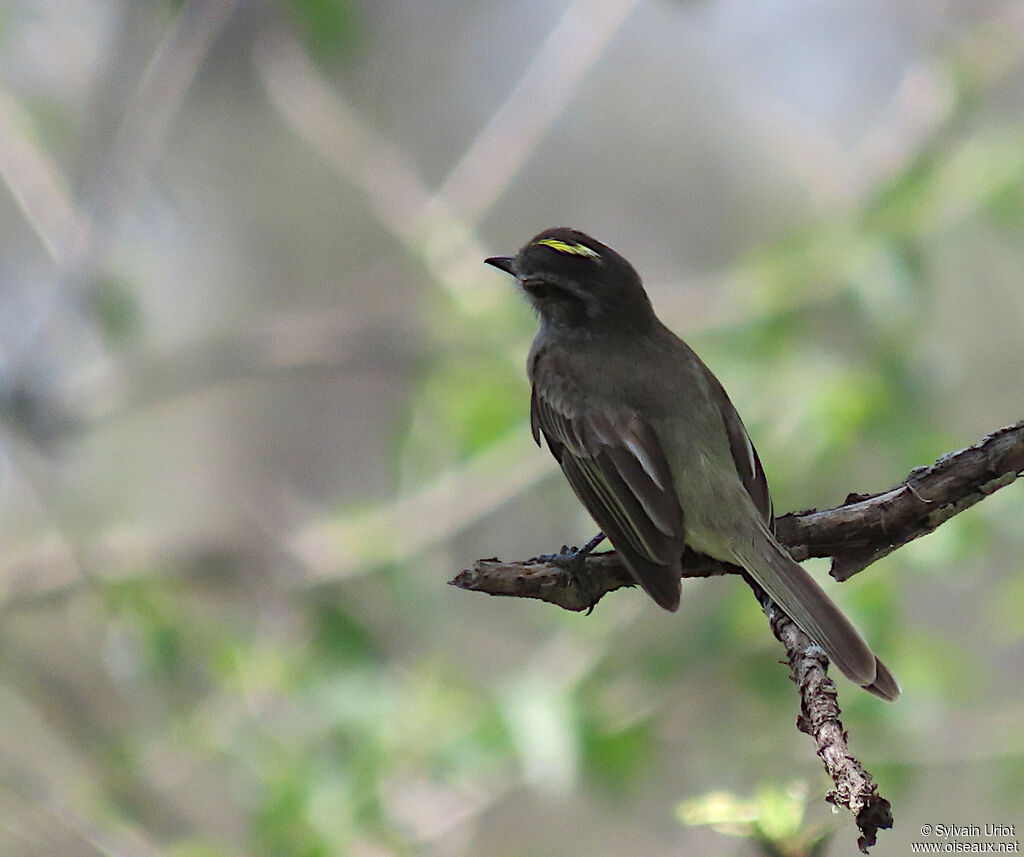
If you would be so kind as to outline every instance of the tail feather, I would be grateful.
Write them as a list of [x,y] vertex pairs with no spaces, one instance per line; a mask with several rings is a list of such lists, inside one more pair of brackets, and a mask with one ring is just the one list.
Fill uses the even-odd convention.
[[821,646],[829,658],[848,678],[881,698],[892,701],[900,695],[900,687],[894,676],[874,653],[857,630],[808,573],[784,551],[767,530],[763,529],[756,534],[747,551],[738,552],[737,559],[778,606],[816,643]]
[[901,695],[901,686],[896,678],[881,660],[876,658],[876,677],[874,683],[863,688],[887,701],[895,701]]

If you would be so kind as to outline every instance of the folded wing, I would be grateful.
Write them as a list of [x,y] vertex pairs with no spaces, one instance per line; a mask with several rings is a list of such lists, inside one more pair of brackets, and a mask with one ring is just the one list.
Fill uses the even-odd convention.
[[651,427],[636,413],[627,408],[617,408],[580,402],[570,404],[564,396],[546,397],[543,384],[535,384],[531,404],[531,426],[537,442],[542,434],[574,491],[621,556],[636,580],[664,609],[676,610],[680,601],[680,565],[684,541],[684,516],[664,454]]

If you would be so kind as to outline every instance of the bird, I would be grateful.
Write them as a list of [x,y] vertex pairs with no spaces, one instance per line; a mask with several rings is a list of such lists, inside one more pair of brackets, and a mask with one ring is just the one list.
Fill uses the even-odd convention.
[[513,256],[488,257],[484,262],[514,277],[539,317],[539,330],[528,353],[527,370],[531,384],[530,425],[538,446],[542,437],[575,493],[602,531],[586,548],[591,548],[606,536],[635,580],[662,609],[677,611],[681,595],[682,556],[685,548],[742,568],[850,680],[883,699],[895,700],[901,691],[898,681],[819,585],[786,551],[774,537],[774,516],[766,477],[756,450],[724,387],[699,356],[658,318],[638,273],[622,255],[580,230],[555,227],[538,233]]

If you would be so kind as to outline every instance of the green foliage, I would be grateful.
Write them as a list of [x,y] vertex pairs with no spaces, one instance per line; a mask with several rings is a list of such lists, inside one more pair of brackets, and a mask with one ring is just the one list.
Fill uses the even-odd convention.
[[605,722],[606,718],[587,718],[582,725],[582,750],[585,770],[602,788],[619,797],[631,794],[645,777],[655,750],[656,738],[653,732],[653,724],[649,719],[623,724]]
[[991,593],[987,625],[998,639],[1013,644],[1019,644],[1024,638],[1024,611],[1020,611],[1020,605],[1024,604],[1024,576],[996,582]]
[[176,843],[167,849],[168,857],[234,857],[233,853],[213,844],[197,840],[189,840]]
[[75,153],[67,148],[75,136],[74,113],[69,110],[67,105],[55,99],[42,96],[37,96],[26,100],[26,110],[24,117],[30,125],[26,130],[51,156],[58,160],[75,157]]
[[336,594],[315,597],[310,609],[314,647],[325,662],[341,665],[356,663],[371,663],[382,657],[383,653],[367,629],[334,600]]
[[[415,420],[411,428],[409,441],[414,443],[421,437],[423,442],[445,450],[456,461],[482,450],[501,437],[524,416],[524,397],[528,400],[528,390],[521,371],[517,372],[506,362],[493,359],[467,359],[462,355],[455,354],[449,359],[442,358],[423,375],[418,393],[412,402]],[[410,453],[419,460],[428,459],[429,452]]]
[[794,783],[783,788],[765,785],[758,789],[753,798],[744,799],[727,792],[716,792],[683,801],[677,807],[677,817],[685,824],[691,826],[705,825],[724,835],[751,839],[759,844],[762,852],[770,857],[810,857],[822,853],[833,833],[833,829],[820,826],[807,826],[803,820],[807,806],[808,790],[805,783]]
[[95,279],[86,293],[85,300],[86,309],[95,319],[103,335],[114,345],[129,344],[138,339],[142,326],[141,313],[132,283],[118,276],[106,276]]
[[190,660],[188,648],[191,642],[187,630],[187,618],[183,612],[182,600],[185,596],[181,589],[168,583],[156,586],[146,579],[137,578],[106,586],[104,595],[120,638],[119,650],[132,661],[131,669],[156,681],[172,683],[181,676]]
[[323,61],[336,61],[352,49],[356,42],[358,32],[355,11],[351,0],[285,0],[285,5],[301,32],[306,46],[312,55]]

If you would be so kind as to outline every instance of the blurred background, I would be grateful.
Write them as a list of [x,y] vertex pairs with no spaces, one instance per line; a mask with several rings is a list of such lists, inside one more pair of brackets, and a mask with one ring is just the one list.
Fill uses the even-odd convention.
[[[549,456],[530,441],[524,359],[536,322],[508,279],[481,263],[553,225],[576,225],[615,247],[641,270],[659,314],[703,355],[724,382],[760,450],[779,512],[840,503],[849,491],[872,492],[1022,416],[1024,356],[1024,3],[975,0],[705,0],[531,0],[527,2],[28,0],[0,4],[0,853],[5,855],[505,856],[855,853],[854,821],[823,803],[828,784],[810,740],[794,728],[798,700],[752,594],[737,580],[685,581],[681,611],[669,616],[636,590],[614,593],[586,618],[544,604],[461,593],[445,582],[479,556],[521,559],[587,539],[594,530]],[[904,683],[904,698],[888,706],[837,678],[851,743],[894,806],[896,825],[871,853],[905,855],[925,824],[1024,824],[1024,496],[1013,485],[840,587],[809,563]]]

